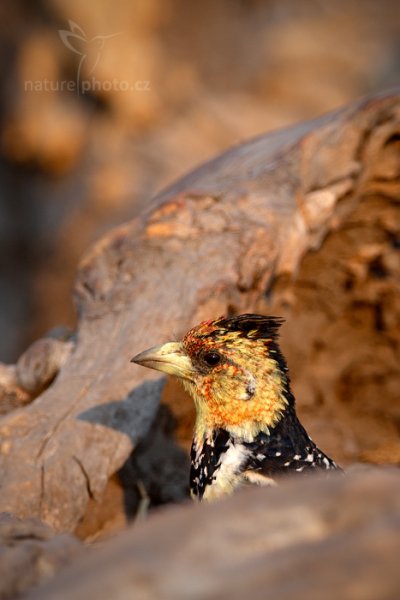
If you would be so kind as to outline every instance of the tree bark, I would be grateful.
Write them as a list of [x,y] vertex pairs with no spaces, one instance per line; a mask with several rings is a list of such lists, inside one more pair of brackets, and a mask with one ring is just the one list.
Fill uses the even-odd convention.
[[[388,243],[398,257],[400,184],[399,180],[400,90],[367,99],[325,117],[254,139],[220,155],[157,196],[137,219],[112,231],[93,248],[79,266],[75,290],[79,322],[76,344],[53,384],[32,403],[0,418],[0,511],[9,511],[19,516],[36,516],[59,530],[73,530],[85,512],[89,497],[100,500],[109,477],[119,469],[137,443],[147,434],[157,408],[164,380],[154,373],[129,363],[131,356],[148,347],[184,333],[188,327],[203,319],[225,314],[280,307],[290,321],[293,307],[287,293],[310,252],[318,254],[332,233],[343,230],[360,205],[379,195],[387,204],[383,217]],[[393,274],[400,267],[390,257]],[[387,313],[398,319],[398,307]],[[398,353],[398,337],[390,341]]]
[[30,600],[85,600],[90,597],[99,600],[134,598],[150,600],[241,600],[247,597],[257,600],[306,600],[321,598],[325,600],[396,600],[400,593],[400,582],[398,574],[400,494],[399,472],[371,469],[344,477],[339,475],[329,480],[312,477],[287,481],[281,487],[244,490],[220,502],[169,509],[142,524],[132,528],[89,557],[83,557],[48,584],[30,596]]

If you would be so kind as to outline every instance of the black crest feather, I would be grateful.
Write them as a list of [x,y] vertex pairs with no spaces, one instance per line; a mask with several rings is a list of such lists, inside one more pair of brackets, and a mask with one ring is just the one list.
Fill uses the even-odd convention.
[[277,340],[279,333],[278,333],[280,326],[284,323],[284,319],[280,317],[267,316],[256,314],[243,314],[236,317],[221,320],[218,325],[228,330],[241,332],[246,338],[251,333],[253,338]]

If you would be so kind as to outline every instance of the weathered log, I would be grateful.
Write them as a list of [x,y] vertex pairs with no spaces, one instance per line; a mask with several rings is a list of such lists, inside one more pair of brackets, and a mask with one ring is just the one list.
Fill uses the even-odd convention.
[[140,600],[204,600],[213,598],[234,600],[243,598],[281,600],[307,600],[317,598],[328,600],[396,600],[400,594],[398,559],[400,548],[400,474],[398,470],[372,469],[326,480],[315,478],[293,479],[276,488],[244,490],[222,502],[169,509],[132,528],[106,544],[104,548],[72,565],[30,596],[31,600],[85,600],[90,597],[99,600],[134,598]]
[[[372,306],[374,338],[366,345],[370,350],[376,340],[388,369],[368,417],[378,435],[381,430],[374,411],[388,422],[400,410],[395,403],[395,360],[400,350],[399,334],[393,325],[399,320],[397,284],[399,235],[399,174],[400,92],[391,92],[356,104],[316,120],[261,137],[237,147],[211,161],[156,197],[137,219],[111,232],[88,253],[80,266],[75,291],[79,320],[76,346],[52,386],[28,406],[3,417],[0,422],[0,509],[24,516],[36,516],[60,530],[72,530],[84,514],[89,498],[100,501],[108,479],[120,468],[137,442],[147,434],[157,407],[164,380],[152,372],[128,363],[133,353],[181,333],[202,318],[257,309],[278,311],[289,320],[284,339],[300,392],[303,388],[318,403],[325,402],[329,424],[335,411],[339,424],[345,409],[332,411],[332,393],[340,385],[349,385],[357,370],[352,368],[352,353],[364,344],[364,338],[357,338],[351,349],[344,334],[342,346],[335,345],[340,336],[331,332],[331,355],[320,364],[317,384],[310,383],[310,349],[323,349],[326,324],[336,320],[335,303],[343,291],[355,293],[366,272],[375,272],[379,288],[361,290],[358,301]],[[325,252],[335,233],[362,221],[380,234],[354,254],[347,281],[328,275],[342,258]],[[321,276],[324,306],[312,306],[306,293]],[[317,277],[311,262],[320,256],[326,257]],[[309,271],[305,285],[296,290],[297,275]],[[376,410],[383,393],[388,401]],[[305,319],[301,320],[304,303],[309,308]],[[349,246],[357,249],[358,239],[350,239]],[[372,351],[362,359],[371,365]],[[297,319],[303,328],[291,327]],[[354,325],[345,322],[343,332]],[[377,302],[383,310],[375,315]],[[335,360],[339,366],[333,374]]]
[[18,408],[30,403],[33,399],[50,386],[73,349],[72,332],[66,328],[60,327],[51,331],[44,337],[37,340],[27,348],[19,358],[16,365],[5,365],[0,363],[0,415],[4,415]]
[[7,513],[0,513],[0,599],[4,600],[18,597],[27,590],[49,579],[64,566],[83,554],[84,546],[77,538],[69,534],[57,534],[48,526],[34,519],[21,520]]
[[7,365],[0,363],[0,415],[6,414],[18,408],[27,404],[31,401],[31,397],[29,393],[20,387],[17,377],[17,370],[15,365]]
[[73,342],[48,337],[42,338],[33,343],[21,356],[18,360],[16,367],[17,380],[20,386],[34,397],[36,396],[50,385],[67,359],[73,348]]

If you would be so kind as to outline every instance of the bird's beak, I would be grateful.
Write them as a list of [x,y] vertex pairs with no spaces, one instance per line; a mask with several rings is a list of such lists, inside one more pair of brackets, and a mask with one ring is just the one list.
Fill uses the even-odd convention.
[[195,372],[192,363],[181,342],[169,342],[162,345],[153,347],[133,357],[130,361],[140,365],[186,379],[192,379]]

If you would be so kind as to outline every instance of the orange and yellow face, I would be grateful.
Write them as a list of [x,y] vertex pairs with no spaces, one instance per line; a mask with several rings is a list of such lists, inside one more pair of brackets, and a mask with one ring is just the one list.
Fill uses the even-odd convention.
[[279,349],[275,341],[276,330],[280,323],[267,317],[263,318],[256,315],[244,315],[233,319],[222,318],[201,323],[189,331],[180,342],[171,342],[144,352],[133,359],[136,363],[178,376],[193,398],[197,409],[196,430],[196,437],[200,438],[213,429],[222,428],[246,440],[251,440],[259,432],[274,427],[281,417],[288,403],[288,382]]

